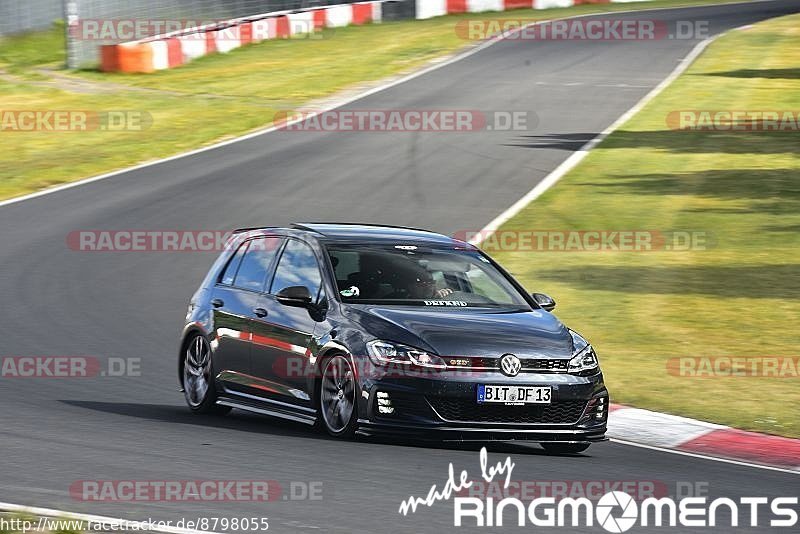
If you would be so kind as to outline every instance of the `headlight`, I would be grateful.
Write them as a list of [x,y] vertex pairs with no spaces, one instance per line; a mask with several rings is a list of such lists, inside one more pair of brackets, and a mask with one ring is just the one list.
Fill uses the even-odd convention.
[[595,353],[591,345],[581,336],[575,332],[570,331],[573,339],[575,354],[569,362],[568,371],[570,373],[583,375],[592,374],[599,369],[599,362]]
[[438,356],[417,348],[379,340],[375,340],[367,343],[368,352],[370,357],[374,363],[384,365],[392,364],[413,365],[424,367],[441,369],[446,368],[445,362]]

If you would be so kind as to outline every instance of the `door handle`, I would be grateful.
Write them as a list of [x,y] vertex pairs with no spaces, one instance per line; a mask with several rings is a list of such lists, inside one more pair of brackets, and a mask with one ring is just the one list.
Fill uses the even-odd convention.
[[262,318],[266,317],[268,315],[268,311],[266,309],[262,308],[256,308],[252,311],[257,317]]
[[218,298],[216,298],[211,301],[211,305],[215,308],[220,308],[224,306],[224,301]]

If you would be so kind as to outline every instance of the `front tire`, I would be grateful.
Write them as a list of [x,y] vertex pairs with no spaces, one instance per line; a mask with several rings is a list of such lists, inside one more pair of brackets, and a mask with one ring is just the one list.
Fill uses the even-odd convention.
[[323,363],[318,395],[318,421],[320,425],[329,435],[339,438],[350,438],[355,434],[358,419],[357,406],[357,387],[355,375],[353,368],[348,358],[340,353],[328,359]]
[[588,449],[591,444],[583,443],[584,444],[576,443],[541,443],[542,446],[548,454],[558,455],[567,454],[578,454]]
[[206,336],[196,333],[191,336],[184,345],[184,356],[182,372],[182,383],[186,402],[192,412],[199,414],[215,414],[224,415],[232,409],[226,406],[220,406],[216,404],[218,397],[216,386],[212,371],[211,358],[211,348]]

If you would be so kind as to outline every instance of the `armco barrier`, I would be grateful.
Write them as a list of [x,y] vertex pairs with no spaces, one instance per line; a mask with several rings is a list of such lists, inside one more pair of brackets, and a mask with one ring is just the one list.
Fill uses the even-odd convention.
[[225,53],[244,45],[269,39],[286,38],[322,29],[364,24],[384,20],[423,19],[450,14],[509,10],[526,8],[541,9],[587,4],[640,1],[648,0],[376,0],[365,2],[334,5],[302,10],[267,13],[223,22],[120,44],[101,46],[101,70],[108,72],[147,73],[179,66],[205,55],[218,52]]

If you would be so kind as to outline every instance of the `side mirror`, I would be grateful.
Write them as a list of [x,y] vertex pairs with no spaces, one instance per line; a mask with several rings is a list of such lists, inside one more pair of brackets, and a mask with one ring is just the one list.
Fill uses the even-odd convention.
[[556,307],[556,303],[553,298],[546,294],[540,293],[533,293],[531,296],[538,305],[543,309],[547,311],[552,311]]
[[307,287],[303,286],[290,286],[279,291],[276,296],[278,302],[286,306],[309,308],[312,306],[312,297]]

